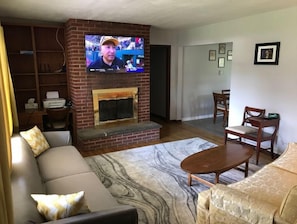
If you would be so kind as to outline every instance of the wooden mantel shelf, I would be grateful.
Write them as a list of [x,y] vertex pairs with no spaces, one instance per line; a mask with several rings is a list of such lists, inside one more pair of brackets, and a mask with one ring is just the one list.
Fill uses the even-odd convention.
[[126,134],[136,132],[144,131],[154,129],[160,129],[162,126],[159,124],[152,121],[148,121],[144,122],[132,123],[129,124],[113,126],[98,126],[91,128],[81,129],[77,131],[77,135],[80,140],[85,141],[83,140],[88,140],[100,138],[113,136],[115,135]]

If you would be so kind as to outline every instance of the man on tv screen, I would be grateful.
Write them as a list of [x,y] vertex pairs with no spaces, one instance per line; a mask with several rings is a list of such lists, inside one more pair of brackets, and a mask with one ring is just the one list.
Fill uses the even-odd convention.
[[99,58],[95,61],[90,64],[87,68],[88,71],[119,71],[125,69],[125,65],[123,61],[120,58],[116,57],[116,48],[119,44],[119,41],[115,38],[111,36],[102,36],[100,40],[100,52],[101,54]]

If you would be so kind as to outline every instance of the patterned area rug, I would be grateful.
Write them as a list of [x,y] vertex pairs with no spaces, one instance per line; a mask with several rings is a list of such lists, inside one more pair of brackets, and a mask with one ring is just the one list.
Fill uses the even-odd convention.
[[[192,154],[215,146],[216,145],[199,138],[193,138],[184,140],[165,143],[105,154],[85,158],[92,169],[98,176],[104,185],[121,204],[129,204],[137,208],[139,219],[139,224],[194,224],[196,220],[196,206],[198,193],[204,190],[208,189],[208,187],[194,180],[190,188],[187,184],[187,173],[180,168],[180,164],[183,159]],[[234,169],[220,175],[220,182],[226,184],[235,182],[244,178],[244,172]],[[215,174],[199,175],[208,181],[213,182]]]

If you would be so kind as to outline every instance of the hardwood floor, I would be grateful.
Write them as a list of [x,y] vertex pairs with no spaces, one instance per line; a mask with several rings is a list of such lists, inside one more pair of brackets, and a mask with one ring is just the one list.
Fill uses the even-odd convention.
[[116,149],[112,148],[108,149],[95,151],[82,152],[80,153],[84,156],[89,156],[101,154],[111,152],[128,149],[136,147],[139,147],[148,145],[161,143],[179,140],[195,137],[199,137],[216,144],[223,144],[223,138],[217,136],[212,134],[185,124],[183,122],[179,121],[165,121],[161,119],[157,118],[155,118],[151,120],[153,120],[158,123],[162,125],[162,127],[160,131],[160,139],[157,141],[153,141],[146,143],[137,144],[121,147]]
[[[224,144],[224,138],[203,130],[196,127],[191,126],[180,121],[165,121],[161,119],[157,118],[153,118],[152,120],[162,125],[160,132],[160,139],[156,141],[150,141],[152,142],[131,145],[118,148],[113,148],[102,150],[95,151],[81,152],[82,156],[90,156],[102,154],[110,152],[118,151],[138,147],[155,144],[179,140],[196,137],[199,137],[208,141],[214,143],[218,145]],[[259,166],[262,166],[272,161],[269,153],[265,151],[260,153]],[[255,156],[255,152],[254,154],[253,158]]]

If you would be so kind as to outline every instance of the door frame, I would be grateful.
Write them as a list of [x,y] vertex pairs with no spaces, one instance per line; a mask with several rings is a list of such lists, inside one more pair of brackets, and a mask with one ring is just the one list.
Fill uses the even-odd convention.
[[150,48],[155,47],[161,47],[165,49],[166,51],[166,59],[165,57],[166,65],[165,63],[166,68],[165,81],[166,79],[165,86],[166,91],[165,102],[165,120],[168,121],[170,120],[170,88],[171,76],[170,71],[171,53],[171,45],[163,45],[154,44],[150,45]]

